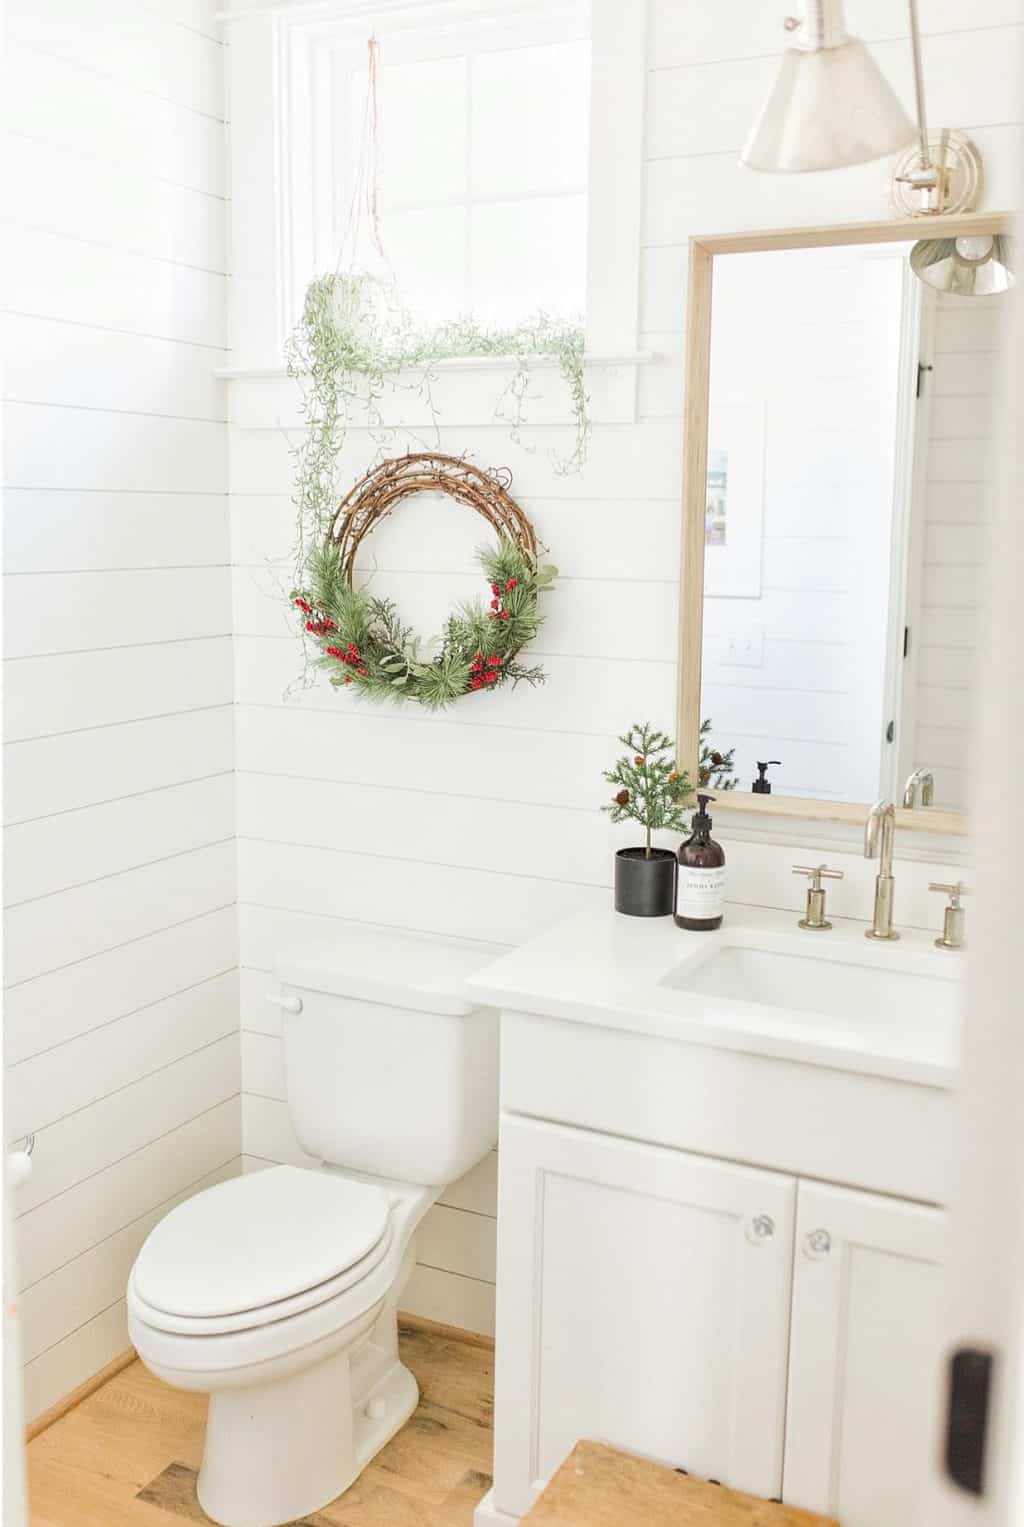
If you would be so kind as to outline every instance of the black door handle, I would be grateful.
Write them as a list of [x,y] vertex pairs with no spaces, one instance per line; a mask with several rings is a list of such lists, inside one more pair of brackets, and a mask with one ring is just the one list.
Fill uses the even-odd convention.
[[950,1360],[948,1406],[945,1445],[945,1467],[950,1478],[964,1491],[979,1496],[984,1493],[984,1468],[993,1360],[992,1354],[974,1348],[963,1348],[956,1351]]

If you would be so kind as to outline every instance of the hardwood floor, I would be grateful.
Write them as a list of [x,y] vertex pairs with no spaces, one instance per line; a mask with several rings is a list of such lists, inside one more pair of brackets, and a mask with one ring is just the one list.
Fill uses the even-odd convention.
[[523,1527],[623,1527],[630,1522],[646,1527],[840,1527],[833,1519],[782,1504],[760,1500],[593,1441],[579,1442],[523,1520]]
[[[201,1459],[206,1398],[167,1388],[136,1360],[30,1443],[27,1448],[31,1527],[175,1527],[175,1522],[208,1522],[195,1497],[195,1474]],[[343,1496],[305,1521],[312,1527],[470,1527],[474,1506],[489,1488],[492,1448],[493,1351],[446,1331],[416,1328],[402,1330],[402,1356],[418,1380],[421,1396],[417,1412]]]

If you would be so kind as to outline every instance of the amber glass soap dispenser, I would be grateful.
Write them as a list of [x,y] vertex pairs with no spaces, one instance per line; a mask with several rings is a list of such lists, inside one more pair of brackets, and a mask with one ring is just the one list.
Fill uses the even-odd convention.
[[725,897],[725,853],[721,845],[711,838],[712,819],[707,812],[707,804],[716,798],[700,793],[697,798],[699,808],[691,823],[692,834],[680,847],[677,854],[678,866],[676,893],[675,922],[678,927],[694,931],[710,931],[719,927],[723,920]]

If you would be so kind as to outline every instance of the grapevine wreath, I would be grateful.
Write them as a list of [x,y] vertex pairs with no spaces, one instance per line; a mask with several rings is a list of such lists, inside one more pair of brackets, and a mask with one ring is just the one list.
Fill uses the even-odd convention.
[[[317,666],[326,670],[335,686],[349,686],[373,699],[413,700],[431,710],[446,706],[461,696],[525,682],[544,682],[543,669],[522,664],[518,655],[535,637],[542,622],[540,595],[550,590],[558,569],[538,564],[539,547],[533,527],[507,491],[512,477],[507,470],[486,472],[460,458],[435,453],[409,454],[379,464],[358,481],[338,507],[323,543],[314,548],[306,564],[305,587],[292,595],[308,637],[318,648]],[[489,584],[489,601],[462,604],[447,618],[436,653],[421,656],[419,637],[403,622],[394,602],[353,583],[355,557],[363,540],[405,499],[422,492],[441,492],[477,512],[497,534],[496,545],[479,549],[477,559]]]

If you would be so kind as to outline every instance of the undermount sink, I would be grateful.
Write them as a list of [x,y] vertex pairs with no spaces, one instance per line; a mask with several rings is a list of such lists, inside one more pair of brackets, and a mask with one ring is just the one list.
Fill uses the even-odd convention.
[[931,1018],[955,1018],[960,1001],[958,981],[871,963],[811,954],[805,956],[726,942],[697,965],[687,962],[665,976],[660,984],[693,994],[839,1018],[882,1021],[906,1018],[909,1011],[927,1012]]

